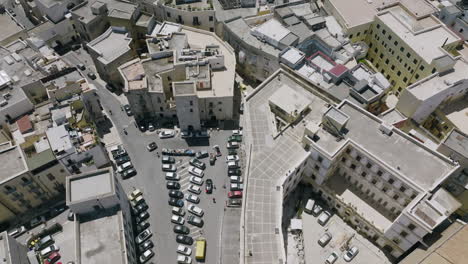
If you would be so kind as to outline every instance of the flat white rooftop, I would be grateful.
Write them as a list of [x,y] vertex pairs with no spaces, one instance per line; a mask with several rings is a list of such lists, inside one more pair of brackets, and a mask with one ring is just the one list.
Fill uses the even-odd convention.
[[264,23],[259,26],[252,29],[252,31],[256,32],[256,33],[267,37],[278,42],[288,35],[288,34],[292,32],[286,28],[278,21],[275,19],[270,19]]
[[99,59],[105,64],[109,63],[121,56],[130,50],[130,44],[132,40],[126,32],[110,27],[107,31],[89,43],[88,42],[88,46],[94,50],[100,55]]
[[89,174],[82,177],[74,177],[70,178],[70,202],[80,201],[100,196],[112,192],[112,187],[111,174],[107,171],[101,172]]
[[422,19],[417,20],[414,16],[405,11],[401,6],[395,6],[390,8],[384,13],[378,16],[379,19],[420,56],[425,62],[429,64],[436,58],[437,58],[446,54],[440,49],[446,42],[446,45],[459,41],[461,39],[436,20],[431,17],[427,17]]
[[307,108],[311,101],[297,92],[293,89],[285,84],[279,89],[273,93],[269,99],[269,102],[275,105],[280,108],[284,111],[289,114],[297,114],[302,112],[306,108]]

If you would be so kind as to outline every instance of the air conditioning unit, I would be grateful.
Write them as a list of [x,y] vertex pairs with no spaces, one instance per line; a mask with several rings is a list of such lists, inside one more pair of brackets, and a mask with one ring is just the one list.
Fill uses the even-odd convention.
[[392,134],[393,126],[384,122],[379,125],[379,130],[383,133],[390,136]]

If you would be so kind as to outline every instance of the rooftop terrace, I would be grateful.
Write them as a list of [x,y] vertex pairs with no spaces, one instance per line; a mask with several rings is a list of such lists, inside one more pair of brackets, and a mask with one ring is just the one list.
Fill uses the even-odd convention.
[[70,202],[76,202],[84,200],[93,199],[97,197],[111,193],[113,189],[112,175],[106,170],[102,170],[95,173],[88,174],[69,178],[70,186],[67,186],[69,191]]
[[100,55],[99,59],[105,64],[111,63],[114,60],[131,50],[130,45],[132,39],[129,37],[127,32],[121,30],[116,28],[111,27],[100,36],[95,39],[87,44],[93,50]]
[[[2,168],[0,171],[0,182],[3,182],[8,179],[20,173],[24,172],[28,169],[20,149],[18,146],[13,146],[0,151],[0,164],[2,164]],[[2,143],[5,144],[10,144],[8,143]]]

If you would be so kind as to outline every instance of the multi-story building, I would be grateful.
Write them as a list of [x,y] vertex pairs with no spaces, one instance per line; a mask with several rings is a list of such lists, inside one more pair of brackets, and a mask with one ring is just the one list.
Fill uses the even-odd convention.
[[[119,181],[111,168],[107,168],[73,176],[67,177],[66,182],[66,204],[75,215],[74,227],[75,253],[75,257],[76,263],[87,263],[91,264],[104,263],[127,264],[137,263],[136,246],[135,248],[130,207],[127,197]],[[99,248],[103,248],[106,250],[95,250]]]
[[367,60],[390,81],[393,87],[392,93],[399,97],[404,89],[409,85],[436,72],[443,72],[453,66],[453,56],[455,49],[460,43],[461,39],[438,20],[433,14],[435,10],[432,5],[423,0],[413,1],[405,0],[383,1],[367,1],[363,0],[353,1],[329,0],[324,3],[325,9],[331,14],[335,16],[353,42],[360,41],[366,42],[369,47],[369,51],[367,55]]
[[123,87],[124,85],[123,81],[120,76],[117,68],[124,63],[130,61],[136,54],[133,49],[132,39],[129,34],[126,28],[114,27],[110,27],[103,34],[90,42],[87,45],[90,54],[101,79],[116,87]]
[[43,0],[37,0],[36,3],[37,7],[42,15],[47,17],[51,22],[56,23],[65,18],[65,14],[69,13],[69,10],[84,1],[82,0],[67,0],[63,1]]
[[[246,194],[248,198],[243,208],[246,212],[244,235],[246,243],[244,249],[245,263],[284,263],[285,255],[282,237],[282,204],[300,182],[305,183],[342,218],[363,235],[396,259],[434,230],[460,207],[460,203],[441,186],[443,182],[460,171],[460,166],[441,154],[425,146],[415,139],[381,120],[347,99],[334,106],[326,96],[318,93],[311,83],[307,83],[283,70],[278,70],[246,98],[244,134],[263,132],[261,137],[250,137],[248,144],[253,146],[247,181]],[[256,224],[265,222],[265,216],[275,221],[266,229],[255,228]],[[270,193],[259,196],[257,188],[270,188]],[[277,253],[271,255],[270,247],[277,248]],[[261,232],[261,242],[252,237],[259,237]],[[258,251],[259,243],[264,250]],[[246,213],[255,211],[255,215]]]
[[46,139],[39,139],[36,141],[28,141],[18,146],[12,146],[10,142],[1,144],[1,148],[0,157],[2,161],[1,182],[0,202],[2,210],[0,222],[12,221],[14,218],[30,214],[31,209],[39,207],[53,201],[63,195],[65,190],[64,185],[66,176],[70,175],[63,165],[59,163],[54,154],[50,148]]
[[0,14],[0,23],[2,26],[2,30],[0,33],[0,46],[3,46],[12,42],[18,39],[19,38],[26,38],[27,36],[27,32],[24,26],[19,22],[8,12],[4,12],[3,14]]
[[233,116],[233,104],[235,69],[236,64],[234,54],[231,48],[213,33],[166,22],[156,26],[152,35],[165,36],[161,38],[153,38],[148,40],[149,51],[148,58],[134,60],[122,65],[119,70],[125,82],[124,90],[137,120],[143,120],[169,118],[177,117],[180,128],[184,130],[201,130],[201,120],[231,120]]
[[8,264],[30,264],[30,263],[27,257],[27,251],[28,251],[27,247],[23,245],[7,234],[6,230],[5,232],[0,232],[0,257],[3,263]]
[[442,1],[439,13],[438,14],[438,18],[460,36],[461,36],[464,41],[468,40],[468,1],[464,0],[453,0],[451,1]]

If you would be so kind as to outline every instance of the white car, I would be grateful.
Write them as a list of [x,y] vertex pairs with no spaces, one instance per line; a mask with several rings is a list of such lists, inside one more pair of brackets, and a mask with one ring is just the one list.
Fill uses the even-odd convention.
[[129,161],[130,162],[126,162],[121,165],[117,167],[117,171],[120,173],[121,173],[126,170],[133,167],[132,163]]
[[323,209],[320,205],[316,204],[315,203],[312,213],[314,216],[318,216],[322,211]]
[[240,144],[237,142],[229,142],[228,144],[227,142],[226,148],[229,149],[235,149],[239,148]]
[[155,128],[153,124],[151,123],[149,123],[148,126],[148,131],[151,132],[155,131]]
[[162,164],[162,170],[164,171],[175,172],[177,169],[177,167],[171,164]]
[[318,223],[323,226],[327,223],[331,216],[331,214],[327,211],[323,211],[321,215],[320,215],[318,219]]
[[227,156],[226,157],[226,162],[233,161],[239,161],[239,156],[237,155],[229,155]]
[[177,252],[178,253],[188,256],[190,256],[192,252],[192,249],[189,247],[182,245],[178,245]]
[[150,258],[154,256],[154,252],[150,249],[148,249],[139,257],[140,263],[144,263],[148,261]]
[[163,139],[166,138],[170,138],[175,136],[175,132],[174,131],[164,130],[165,131],[161,131],[159,134],[159,138]]
[[198,186],[191,184],[188,189],[188,191],[193,193],[196,194],[200,194],[201,192],[201,188]]
[[201,186],[203,183],[203,179],[200,178],[195,176],[191,176],[190,178],[190,182]]
[[232,135],[238,135],[242,136],[243,134],[242,130],[233,130],[232,133]]
[[352,247],[347,251],[343,257],[345,261],[349,262],[359,253],[359,249],[355,246]]
[[171,219],[171,222],[176,224],[183,225],[185,223],[185,219],[182,217],[177,215],[173,215]]
[[179,181],[180,180],[180,176],[178,175],[174,172],[167,172],[165,176],[166,180],[177,181]]
[[199,203],[200,199],[199,197],[193,194],[189,194],[186,196],[186,200],[193,203]]
[[243,178],[240,176],[230,176],[230,182],[233,183],[241,183],[243,182]]
[[338,258],[338,255],[334,252],[332,252],[326,260],[325,263],[327,264],[331,264],[335,263]]
[[188,172],[193,175],[200,177],[203,177],[204,175],[204,174],[203,170],[200,169],[193,166],[189,166]]
[[143,195],[142,191],[138,189],[135,190],[129,194],[128,195],[128,199],[131,201],[135,200],[138,197]]
[[183,216],[185,215],[185,212],[182,208],[178,207],[174,207],[176,206],[172,207],[172,213],[176,215]]
[[323,247],[327,245],[332,238],[332,235],[329,233],[327,232],[323,234],[318,241],[318,244]]
[[242,191],[244,186],[242,185],[244,184],[235,183],[231,183],[230,188],[231,191]]
[[180,264],[191,264],[192,262],[192,258],[187,256],[179,255],[177,258],[177,263]]
[[192,204],[188,206],[188,211],[191,213],[200,217],[202,217],[204,213],[204,211],[200,208]]
[[49,255],[53,252],[58,251],[60,248],[54,244],[50,246],[41,250],[40,253],[41,256],[44,257],[48,256]]

